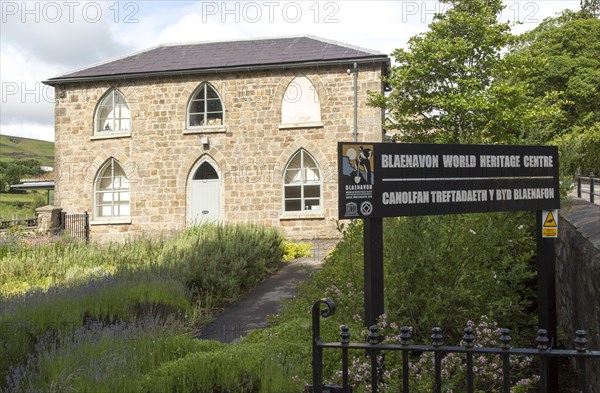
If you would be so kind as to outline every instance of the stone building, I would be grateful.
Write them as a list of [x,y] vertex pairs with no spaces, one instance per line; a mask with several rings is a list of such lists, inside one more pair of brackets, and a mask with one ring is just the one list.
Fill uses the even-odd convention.
[[225,42],[164,45],[53,78],[43,82],[55,87],[56,181],[54,203],[68,213],[90,212],[92,241],[120,240],[138,232],[172,234],[192,224],[207,221],[230,223],[251,221],[260,225],[282,228],[289,238],[328,238],[336,236],[337,200],[337,141],[353,141],[354,101],[354,77],[347,72],[356,62],[358,67],[358,141],[382,141],[383,110],[366,106],[367,92],[383,90],[381,78],[389,67],[389,58],[384,54],[318,38],[297,37]]

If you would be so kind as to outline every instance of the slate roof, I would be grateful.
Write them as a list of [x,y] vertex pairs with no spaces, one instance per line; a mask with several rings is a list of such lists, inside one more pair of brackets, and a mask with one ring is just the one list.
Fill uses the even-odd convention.
[[156,74],[177,74],[232,70],[266,69],[287,66],[314,64],[327,64],[345,62],[370,62],[389,63],[389,57],[385,54],[311,36],[200,43],[170,44],[159,46],[120,58],[84,68],[80,70],[49,79],[43,83],[52,85],[57,83],[145,76]]

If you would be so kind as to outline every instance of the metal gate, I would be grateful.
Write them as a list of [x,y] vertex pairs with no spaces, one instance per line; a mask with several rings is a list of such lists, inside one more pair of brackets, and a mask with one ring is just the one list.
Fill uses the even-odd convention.
[[[537,348],[512,348],[508,329],[501,329],[500,347],[479,347],[475,345],[474,331],[470,328],[465,329],[462,346],[448,346],[443,343],[442,328],[433,328],[431,337],[433,341],[431,345],[410,344],[411,336],[409,327],[401,327],[400,344],[382,344],[384,337],[380,334],[377,324],[368,328],[370,332],[367,338],[367,343],[351,343],[349,328],[345,325],[340,326],[340,342],[321,342],[320,325],[320,317],[327,318],[335,314],[336,307],[331,299],[321,299],[312,306],[312,356],[313,384],[305,386],[305,393],[352,393],[352,388],[349,376],[349,350],[362,350],[366,352],[370,363],[370,382],[371,393],[377,393],[381,382],[385,380],[382,352],[395,351],[401,353],[402,369],[402,393],[410,393],[409,378],[410,370],[409,359],[412,354],[430,352],[434,353],[434,393],[443,393],[442,355],[450,353],[462,354],[465,358],[466,368],[466,393],[473,393],[475,370],[473,360],[475,355],[498,355],[501,359],[502,393],[511,393],[511,372],[509,360],[511,356],[529,356],[539,358],[541,376],[539,390],[542,393],[556,392],[557,387],[548,386],[546,375],[550,358],[569,358],[575,360],[577,376],[578,392],[584,393],[590,392],[586,366],[590,361],[600,359],[600,352],[586,349],[587,340],[585,331],[579,330],[575,333],[574,350],[552,349],[546,330],[540,329],[536,340]],[[323,349],[341,350],[341,367],[342,385],[323,385]]]
[[63,234],[67,234],[71,237],[81,241],[89,242],[90,225],[89,224],[89,215],[86,210],[86,212],[78,214],[68,214],[65,212],[61,213],[60,231],[61,235]]

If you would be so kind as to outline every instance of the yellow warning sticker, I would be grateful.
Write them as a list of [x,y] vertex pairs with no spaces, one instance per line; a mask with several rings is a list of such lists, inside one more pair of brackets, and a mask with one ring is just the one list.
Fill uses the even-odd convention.
[[549,238],[556,238],[558,235],[558,222],[557,224],[558,210],[556,209],[554,210],[546,210],[542,211],[543,224],[542,227],[542,237]]
[[557,227],[557,223],[554,217],[552,210],[548,211],[546,217],[544,221],[544,227]]

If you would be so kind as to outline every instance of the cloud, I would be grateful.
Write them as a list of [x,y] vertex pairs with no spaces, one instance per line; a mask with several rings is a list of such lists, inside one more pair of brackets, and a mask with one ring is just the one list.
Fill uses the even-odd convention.
[[24,122],[22,121],[53,125],[54,89],[41,83],[42,75],[48,76],[58,72],[56,67],[34,59],[26,52],[21,51],[12,46],[6,47],[2,46],[2,58],[0,108],[0,124],[4,127],[7,123]]
[[133,48],[125,41],[118,38],[113,17],[109,12],[110,2],[9,2],[5,1],[0,4],[2,11],[0,46],[2,65],[0,69],[1,95],[0,124],[3,133],[25,133],[29,137],[52,140],[54,133],[54,89],[41,83],[44,80],[84,66],[131,52]]
[[110,3],[89,2],[85,3],[75,2],[37,2],[2,2],[2,8],[4,12],[2,16],[2,47],[10,46],[18,48],[30,57],[44,63],[58,65],[70,68],[78,67],[127,53],[132,49],[113,37],[110,31],[114,22],[107,8]]

